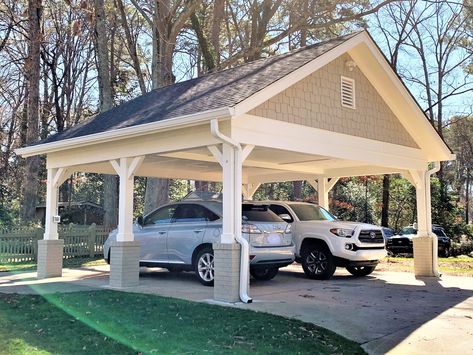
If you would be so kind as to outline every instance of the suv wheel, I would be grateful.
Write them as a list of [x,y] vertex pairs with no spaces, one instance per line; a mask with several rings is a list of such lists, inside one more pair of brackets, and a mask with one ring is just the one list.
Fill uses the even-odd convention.
[[250,269],[250,273],[254,279],[259,280],[270,280],[274,278],[277,274],[279,270],[276,266],[272,268],[255,268]]
[[307,277],[313,279],[326,280],[331,278],[335,272],[336,266],[334,262],[333,257],[330,251],[326,246],[322,245],[308,245],[302,250],[301,261],[303,269]]
[[208,286],[213,286],[214,282],[214,254],[212,248],[203,248],[197,255],[194,266],[195,272],[198,279],[203,285]]
[[439,256],[446,258],[448,258],[450,255],[450,249],[447,247],[445,247],[445,249],[443,251],[439,252]]
[[375,270],[376,266],[347,266],[346,269],[353,275],[359,277],[366,276],[370,274]]

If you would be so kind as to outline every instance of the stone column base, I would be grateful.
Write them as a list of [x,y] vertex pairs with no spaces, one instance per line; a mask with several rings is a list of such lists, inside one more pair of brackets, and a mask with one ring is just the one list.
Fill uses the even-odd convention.
[[436,276],[433,270],[433,237],[427,234],[419,236],[413,238],[413,243],[414,265],[415,276],[424,277],[432,277]]
[[123,242],[115,241],[111,243],[110,256],[111,254],[110,263],[110,272],[109,285],[112,287],[122,288],[127,287],[134,287],[139,285],[139,268],[140,246],[139,241],[127,241]]
[[215,243],[213,244],[214,254],[214,300],[232,303],[240,301],[239,292],[240,268],[240,252],[241,246],[236,243],[231,244]]
[[38,240],[37,261],[37,275],[38,279],[41,279],[55,277],[62,277],[63,258],[63,254],[64,240],[59,239],[55,240],[44,240]]

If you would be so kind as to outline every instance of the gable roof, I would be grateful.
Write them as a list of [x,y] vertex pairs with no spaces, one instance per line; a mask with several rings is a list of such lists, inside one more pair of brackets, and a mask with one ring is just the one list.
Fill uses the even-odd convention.
[[200,77],[159,88],[97,115],[88,120],[36,143],[40,144],[47,143],[120,129],[169,119],[227,107],[232,107],[263,89],[269,85],[356,35],[356,33],[351,34],[289,52],[284,54],[258,60],[232,68],[204,75]]
[[451,151],[432,126],[413,97],[397,75],[391,68],[388,61],[367,31],[360,31],[279,55],[261,59],[236,67],[208,74],[201,77],[177,83],[157,89],[131,100],[64,131],[51,136],[28,147],[17,149],[16,152],[26,157],[70,148],[146,134],[165,129],[172,129],[208,121],[214,118],[228,118],[246,113],[261,103],[306,77],[342,54],[348,52],[378,91],[383,93],[383,97],[421,148],[429,150],[428,159],[432,161],[452,159]]

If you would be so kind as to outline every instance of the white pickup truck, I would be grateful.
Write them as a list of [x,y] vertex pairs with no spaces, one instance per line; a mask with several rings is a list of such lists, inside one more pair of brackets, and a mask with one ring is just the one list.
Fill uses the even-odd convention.
[[386,256],[385,244],[381,227],[369,224],[340,221],[320,206],[310,203],[282,201],[261,201],[265,204],[268,204],[270,209],[291,225],[293,240],[296,247],[296,261],[300,262],[307,277],[314,279],[328,279],[332,277],[337,266],[344,267],[352,274],[356,276],[366,276],[373,272],[380,260]]

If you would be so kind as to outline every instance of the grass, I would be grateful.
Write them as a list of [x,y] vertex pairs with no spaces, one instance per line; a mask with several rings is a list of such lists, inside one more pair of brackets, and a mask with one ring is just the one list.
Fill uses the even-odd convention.
[[[445,258],[439,258],[439,271],[443,274],[455,276],[473,276],[473,258],[465,255],[460,256]],[[414,268],[414,259],[411,257],[401,257],[397,256],[395,257],[388,257],[381,261],[377,268],[377,271],[396,271],[413,272]]]
[[[105,265],[106,263],[104,259],[102,257],[98,258],[71,258],[63,260],[63,267],[68,268],[88,267],[92,266]],[[0,264],[0,272],[4,271],[17,272],[21,272],[32,271],[36,270],[36,263],[32,261],[30,262],[20,262],[16,263]]]
[[73,354],[78,353],[91,354],[135,354],[139,353],[174,354],[221,354],[225,353],[238,354],[332,354],[364,354],[359,345],[329,331],[311,324],[268,314],[149,295],[127,293],[112,291],[92,291],[61,294],[39,295],[0,294],[0,354]]

